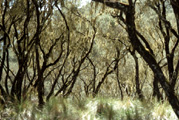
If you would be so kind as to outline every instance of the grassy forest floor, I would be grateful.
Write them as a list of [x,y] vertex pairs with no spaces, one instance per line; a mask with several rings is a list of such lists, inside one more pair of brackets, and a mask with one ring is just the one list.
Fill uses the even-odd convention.
[[57,98],[53,98],[48,102],[46,103],[42,110],[38,109],[37,104],[38,102],[36,98],[34,98],[30,101],[25,101],[20,104],[15,103],[17,102],[12,103],[8,103],[5,107],[6,108],[1,107],[0,110],[0,120],[177,120],[177,118],[171,107],[168,102],[164,102],[160,103],[155,100],[148,100],[140,101],[136,99],[125,98],[122,102],[119,98],[108,98],[102,97],[90,98],[83,98],[71,97],[64,99],[65,98],[55,97]]

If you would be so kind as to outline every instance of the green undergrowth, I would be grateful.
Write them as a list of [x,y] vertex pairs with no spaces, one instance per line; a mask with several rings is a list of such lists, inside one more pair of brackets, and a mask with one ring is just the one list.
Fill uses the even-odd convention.
[[150,100],[139,101],[141,100],[127,98],[122,101],[120,99],[116,98],[99,97],[93,98],[81,98],[73,97],[65,98],[57,97],[51,99],[44,105],[43,109],[39,109],[36,102],[32,101],[24,101],[20,103],[12,102],[14,103],[10,102],[5,106],[7,107],[0,107],[0,119],[7,120],[177,120],[177,118],[168,102],[158,102],[155,100]]

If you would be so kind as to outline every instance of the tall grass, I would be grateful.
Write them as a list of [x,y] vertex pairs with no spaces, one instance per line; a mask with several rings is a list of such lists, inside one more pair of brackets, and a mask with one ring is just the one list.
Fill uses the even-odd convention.
[[65,98],[58,97],[50,99],[44,106],[42,110],[38,109],[37,104],[32,101],[24,101],[20,103],[11,103],[5,108],[0,107],[0,119],[7,120],[62,120],[177,120],[177,118],[168,102],[163,102],[160,103],[155,100],[146,101],[148,100],[141,101],[134,99],[127,98],[122,101],[120,99],[114,98],[97,97],[95,98]]

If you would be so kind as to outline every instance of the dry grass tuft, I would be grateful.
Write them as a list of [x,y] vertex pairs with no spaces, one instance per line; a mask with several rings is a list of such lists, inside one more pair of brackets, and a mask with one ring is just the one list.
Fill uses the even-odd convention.
[[5,108],[0,107],[0,119],[7,120],[11,119],[20,120],[75,120],[155,120],[177,120],[177,118],[168,102],[160,103],[159,103],[154,100],[150,102],[144,101],[142,102],[138,100],[127,98],[126,99],[122,101],[118,99],[114,98],[106,98],[102,97],[90,98],[62,98],[58,97],[60,98],[53,98],[51,99],[47,102],[42,110],[39,110],[36,103],[28,101],[24,101],[21,103],[9,103],[7,107]]

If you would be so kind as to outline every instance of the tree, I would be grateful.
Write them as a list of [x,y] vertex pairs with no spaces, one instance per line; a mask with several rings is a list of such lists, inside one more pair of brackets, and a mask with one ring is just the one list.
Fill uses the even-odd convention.
[[[0,16],[1,20],[0,24],[1,42],[3,44],[2,55],[0,70],[0,88],[2,95],[5,99],[12,98],[11,100],[16,100],[16,97],[19,102],[28,97],[28,93],[32,90],[37,90],[39,102],[39,107],[43,106],[45,102],[44,97],[48,100],[54,95],[55,96],[62,92],[64,96],[71,94],[73,88],[76,83],[77,79],[85,61],[92,50],[96,33],[95,27],[93,25],[91,21],[85,20],[76,15],[72,14],[77,8],[74,3],[67,2],[61,1],[58,2],[54,0],[50,1],[40,0],[39,1],[33,0],[23,0],[17,1],[11,0],[12,1],[5,0],[1,2],[1,12]],[[92,27],[89,29],[77,29],[80,25],[73,22],[75,18],[76,22],[82,22],[82,19],[85,24],[87,23],[86,27]],[[9,58],[13,56],[15,54],[15,61],[11,62]],[[14,64],[17,64],[17,68],[13,68]],[[49,77],[54,75],[53,80]],[[51,86],[47,83],[52,82]],[[63,6],[67,6],[66,8]]]
[[[156,12],[159,17],[159,24],[160,30],[163,35],[164,42],[165,46],[165,50],[167,59],[167,63],[169,75],[169,80],[170,82],[167,81],[167,77],[164,74],[161,67],[158,63],[153,50],[150,45],[147,39],[137,29],[135,21],[136,4],[137,0],[133,1],[132,0],[128,0],[128,4],[124,4],[119,2],[105,2],[102,0],[93,0],[93,1],[102,3],[112,8],[114,8],[120,10],[119,18],[126,26],[126,28],[130,42],[134,50],[135,50],[142,56],[145,61],[149,66],[160,83],[165,92],[166,95],[174,111],[178,117],[179,119],[179,112],[178,114],[179,108],[179,101],[177,97],[174,92],[174,86],[175,86],[178,74],[179,67],[179,59],[176,64],[175,66],[174,63],[174,54],[178,45],[179,40],[178,39],[179,24],[178,20],[179,12],[178,2],[173,0],[170,0],[170,3],[161,0],[156,2],[155,1],[153,6],[153,4],[150,5]],[[166,5],[169,4],[173,7],[172,8],[175,18],[176,26],[178,26],[174,29],[171,25],[170,20],[169,22],[166,18],[166,9],[167,11]],[[177,40],[174,44],[174,46],[171,50],[171,53],[169,49],[171,47],[169,46],[170,40],[170,31],[172,35],[174,35]]]

